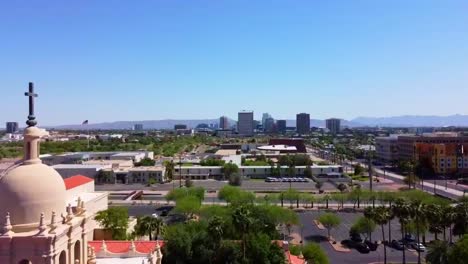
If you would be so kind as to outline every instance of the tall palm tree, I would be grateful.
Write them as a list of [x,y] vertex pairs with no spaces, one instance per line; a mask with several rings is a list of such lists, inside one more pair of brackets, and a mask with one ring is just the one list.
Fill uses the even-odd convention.
[[395,202],[391,207],[394,214],[399,219],[401,234],[401,238],[404,245],[404,249],[402,252],[402,264],[406,264],[406,244],[404,239],[405,233],[405,225],[409,222],[410,216],[410,208],[408,203],[403,199],[399,198]]
[[453,233],[454,235],[458,235],[460,237],[464,234],[468,233],[468,202],[464,201],[462,201],[457,204],[454,209],[454,222]]
[[246,237],[250,229],[253,222],[250,209],[246,206],[240,206],[234,210],[232,217],[233,225],[236,230],[236,232],[241,234],[242,240],[243,259],[245,260],[246,254]]
[[[374,221],[376,212],[375,208],[371,207],[366,207],[364,211],[364,216],[369,220],[370,220]],[[369,240],[372,241],[372,232],[369,232],[368,237],[369,235]]]
[[374,219],[373,219],[375,223],[381,226],[382,236],[382,243],[384,247],[384,264],[388,263],[387,262],[387,252],[386,247],[387,243],[385,241],[385,234],[384,225],[388,223],[390,218],[391,217],[389,208],[388,208],[384,206],[380,206],[373,209],[375,210]]
[[160,218],[154,218],[153,223],[154,228],[155,232],[154,231],[155,239],[158,240],[160,235],[163,234],[165,226],[165,225],[164,221]]
[[443,221],[444,223],[442,206],[437,204],[428,204],[426,205],[425,206],[425,216],[428,222],[429,232],[433,233],[436,241],[437,239],[438,241],[438,234],[443,232],[444,226]]
[[[219,252],[218,251],[221,246],[221,242],[223,237],[224,231],[223,227],[224,223],[222,218],[218,216],[213,216],[210,220],[208,224],[208,228],[207,229],[212,240],[211,242],[213,243],[216,252]],[[213,254],[213,263],[216,263],[216,260],[217,254]]]
[[446,230],[448,227],[449,231],[449,243],[452,243],[452,227],[456,217],[455,209],[452,206],[448,205],[444,205],[446,206],[442,206],[442,215],[443,233],[444,241],[447,241],[446,234]]
[[[410,214],[412,218],[415,222],[416,228],[416,235],[417,243],[420,243],[420,237],[421,225],[424,225],[426,221],[425,214],[425,209],[424,205],[421,200],[413,200],[410,204]],[[421,264],[421,253],[418,249],[418,264]]]

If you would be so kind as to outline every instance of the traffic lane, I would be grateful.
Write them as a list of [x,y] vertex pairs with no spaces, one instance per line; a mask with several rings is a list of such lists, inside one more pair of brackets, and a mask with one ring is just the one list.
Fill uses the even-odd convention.
[[[241,189],[252,191],[283,191],[287,190],[291,187],[300,191],[313,192],[318,192],[318,190],[315,186],[315,182],[308,182],[304,183],[296,182],[291,183],[281,182],[249,181],[247,180],[242,183]],[[140,190],[165,191],[169,191],[180,186],[178,181],[174,181],[171,183],[159,184],[151,187],[141,184],[108,184],[102,185],[100,184],[96,185],[96,191],[109,191]],[[205,188],[207,190],[219,190],[228,183],[224,181],[204,180],[194,180],[193,182],[194,186]],[[329,191],[333,191],[337,190],[335,186],[329,182],[325,182],[323,185],[322,190]]]

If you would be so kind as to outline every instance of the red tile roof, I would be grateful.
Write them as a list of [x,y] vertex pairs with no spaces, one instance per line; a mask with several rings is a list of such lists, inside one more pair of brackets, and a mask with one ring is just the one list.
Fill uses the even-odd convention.
[[285,253],[288,259],[289,263],[290,264],[304,264],[305,262],[305,260],[300,258],[297,256],[290,254],[290,251],[286,251],[286,253]]
[[64,179],[65,187],[66,185],[66,190],[72,189],[74,188],[90,182],[95,180],[88,177],[80,175],[77,175]]
[[[131,246],[131,241],[105,241],[106,246],[108,252],[115,253],[125,253],[129,251]],[[164,243],[163,241],[134,241],[135,246],[137,252],[147,254],[153,251],[156,247],[157,243],[159,243],[159,246],[162,247]],[[89,241],[88,244],[90,246],[97,252],[101,251],[102,241]]]

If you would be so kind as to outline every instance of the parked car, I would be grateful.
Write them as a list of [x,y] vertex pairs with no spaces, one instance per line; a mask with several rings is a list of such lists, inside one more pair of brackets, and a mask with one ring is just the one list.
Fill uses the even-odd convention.
[[378,244],[375,242],[373,242],[366,240],[365,239],[364,244],[366,244],[370,250],[371,251],[376,251],[378,247]]
[[350,240],[351,240],[355,242],[362,242],[362,239],[360,235],[359,234],[350,232]]
[[427,249],[426,248],[423,244],[419,243],[413,243],[412,242],[411,247],[417,251],[422,252],[423,252]]
[[415,239],[414,235],[410,234],[406,234],[404,238],[404,240],[408,242],[412,242],[416,241],[416,237]]
[[359,252],[365,254],[369,253],[370,251],[369,247],[364,243],[360,242],[356,242],[349,239],[341,241],[341,244],[349,248],[351,248],[355,249]]
[[391,244],[389,245],[393,248],[399,250],[404,250],[404,245],[402,241],[392,240]]
[[160,215],[161,216],[167,216],[169,212],[169,210],[163,210]]
[[364,254],[370,253],[370,248],[364,243],[356,243],[356,246],[355,247],[357,251],[363,254]]

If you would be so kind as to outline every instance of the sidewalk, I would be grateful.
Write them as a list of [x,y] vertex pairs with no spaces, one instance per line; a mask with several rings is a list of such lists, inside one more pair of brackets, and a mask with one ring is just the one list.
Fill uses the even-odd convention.
[[[440,191],[443,192],[441,193],[446,192],[459,197],[463,196],[463,192],[455,189],[449,188],[446,189],[445,186],[437,185],[435,185],[435,189]],[[403,181],[405,177],[401,175],[394,173],[386,171],[385,172],[385,177],[387,177],[401,180]],[[430,182],[424,181],[423,186],[429,188],[434,189],[434,184]],[[374,168],[375,172],[383,176],[384,172],[384,171],[380,169]]]

